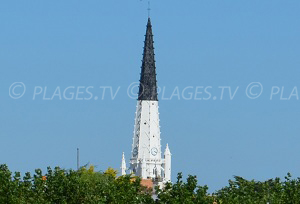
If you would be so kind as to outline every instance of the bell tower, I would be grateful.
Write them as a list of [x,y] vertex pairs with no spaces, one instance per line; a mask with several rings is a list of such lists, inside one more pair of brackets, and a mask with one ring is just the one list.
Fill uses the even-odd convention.
[[135,175],[139,176],[143,179],[150,179],[157,182],[161,185],[166,182],[171,180],[171,155],[168,144],[164,153],[164,159],[162,156],[160,130],[160,125],[157,86],[154,46],[151,21],[149,17],[148,20],[145,38],[143,56],[141,71],[140,82],[136,112],[132,148],[129,171]]

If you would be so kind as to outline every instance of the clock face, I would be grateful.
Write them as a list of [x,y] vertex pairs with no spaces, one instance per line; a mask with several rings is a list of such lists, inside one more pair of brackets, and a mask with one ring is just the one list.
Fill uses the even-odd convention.
[[137,156],[138,152],[138,148],[136,146],[133,150],[133,155],[134,157]]
[[151,150],[151,154],[154,156],[156,156],[158,152],[158,149],[155,147],[154,146]]

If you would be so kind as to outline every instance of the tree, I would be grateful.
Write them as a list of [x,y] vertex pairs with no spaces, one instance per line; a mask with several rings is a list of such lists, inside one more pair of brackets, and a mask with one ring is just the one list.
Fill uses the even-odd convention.
[[209,195],[207,186],[199,186],[196,176],[189,175],[185,182],[181,173],[178,174],[177,181],[173,184],[168,182],[163,189],[156,187],[155,190],[157,197],[156,201],[153,198],[153,190],[141,185],[141,178],[128,175],[117,177],[116,175],[117,171],[109,167],[105,172],[95,171],[94,166],[88,168],[84,167],[76,171],[72,170],[67,170],[56,167],[52,170],[49,166],[45,175],[40,169],[36,169],[33,175],[27,172],[22,178],[20,172],[11,173],[9,169],[6,165],[0,165],[0,203],[19,204],[50,204],[54,203],[59,204],[83,204],[87,203],[91,204],[102,203],[118,204],[127,203],[140,204],[144,203],[151,204],[170,204],[192,204],[196,203],[203,204],[265,204],[269,202],[271,204],[300,204],[300,178],[293,179],[289,172],[282,182],[279,178],[271,179],[264,181],[247,180],[236,175],[233,180],[229,180],[229,185],[219,190],[215,194]]
[[167,183],[164,189],[162,189],[156,188],[156,192],[158,196],[158,198],[157,203],[170,204],[182,204],[180,203],[191,204],[197,203],[206,204],[212,204],[214,200],[213,196],[209,196],[207,192],[208,188],[207,186],[198,186],[196,176],[193,176],[189,175],[185,184],[182,179],[182,173],[178,173],[177,180],[176,184]]
[[269,202],[271,204],[293,204],[300,203],[300,179],[292,179],[291,173],[288,173],[283,182],[278,178],[272,179],[262,182],[253,180],[249,181],[241,177],[235,176],[233,181],[229,179],[229,186],[223,188],[216,193],[219,203],[226,204],[264,204]]

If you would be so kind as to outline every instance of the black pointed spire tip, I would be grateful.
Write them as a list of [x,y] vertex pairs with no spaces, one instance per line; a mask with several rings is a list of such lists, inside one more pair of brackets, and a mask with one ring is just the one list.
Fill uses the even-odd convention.
[[152,27],[150,18],[148,18],[147,28],[145,37],[144,48],[141,72],[139,91],[139,95],[138,100],[145,100],[158,101],[157,94],[157,90],[156,71],[155,60],[153,35],[152,32]]

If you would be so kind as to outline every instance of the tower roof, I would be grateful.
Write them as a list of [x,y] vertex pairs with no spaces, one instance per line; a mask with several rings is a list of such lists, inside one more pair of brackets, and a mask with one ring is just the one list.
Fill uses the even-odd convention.
[[155,59],[154,48],[153,44],[154,44],[152,31],[152,27],[150,18],[148,18],[147,28],[145,37],[144,48],[142,64],[141,70],[140,83],[139,89],[138,100],[145,100],[158,101],[157,94],[157,87],[156,74]]
[[167,143],[164,155],[171,155],[171,153],[168,145]]

